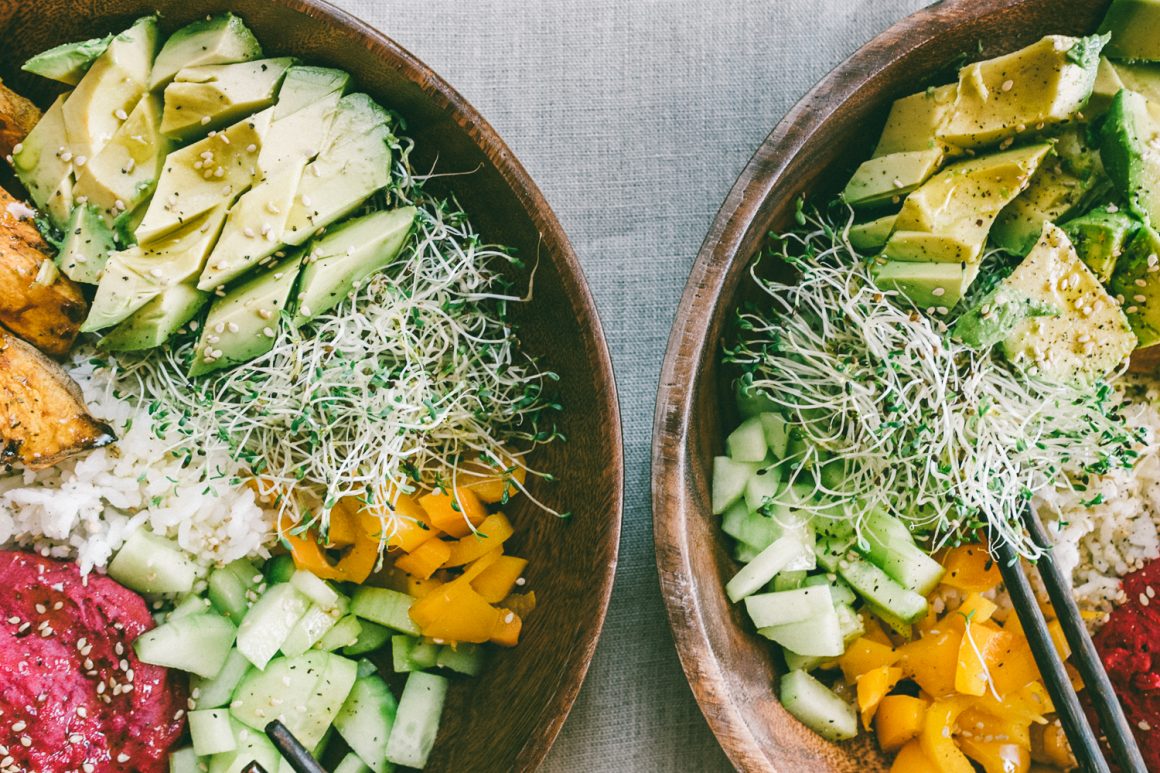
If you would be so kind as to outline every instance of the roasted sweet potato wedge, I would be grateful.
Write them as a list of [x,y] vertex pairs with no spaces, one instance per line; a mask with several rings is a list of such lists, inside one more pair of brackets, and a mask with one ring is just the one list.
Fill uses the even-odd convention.
[[112,428],[89,415],[79,387],[62,367],[27,343],[0,328],[0,464],[20,463],[32,469],[43,469],[69,457],[113,442],[116,438]]
[[0,157],[6,157],[12,154],[14,148],[31,130],[41,117],[41,111],[32,102],[0,83]]
[[58,357],[67,353],[73,344],[87,312],[87,303],[78,286],[51,266],[41,267],[45,261],[52,262],[51,251],[31,220],[27,218],[28,208],[0,188],[0,324],[46,353]]

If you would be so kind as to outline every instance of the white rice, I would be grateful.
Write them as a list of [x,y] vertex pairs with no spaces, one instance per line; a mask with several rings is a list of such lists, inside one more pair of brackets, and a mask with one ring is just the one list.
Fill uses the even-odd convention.
[[[1126,412],[1129,425],[1146,428],[1148,435],[1147,443],[1133,470],[1116,470],[1089,482],[1087,491],[1058,490],[1039,497],[1035,505],[1054,537],[1057,561],[1065,573],[1071,573],[1080,607],[1104,616],[1124,598],[1119,578],[1140,568],[1149,560],[1160,557],[1160,452],[1160,382],[1133,378],[1122,383],[1132,402]],[[1102,499],[1098,504],[1084,505],[1098,496]]]
[[[266,549],[275,539],[272,515],[257,504],[253,491],[237,479],[238,465],[225,456],[208,460],[213,464],[183,467],[174,433],[158,439],[148,412],[113,394],[113,376],[107,368],[94,369],[83,353],[76,355],[71,373],[81,387],[92,414],[114,426],[119,441],[40,472],[16,470],[6,475],[0,472],[0,546],[17,546],[33,549],[47,556],[75,558],[85,572],[104,566],[129,534],[143,526],[172,538],[206,565],[224,563],[248,555],[269,555]],[[220,469],[221,477],[203,480],[200,469]]]

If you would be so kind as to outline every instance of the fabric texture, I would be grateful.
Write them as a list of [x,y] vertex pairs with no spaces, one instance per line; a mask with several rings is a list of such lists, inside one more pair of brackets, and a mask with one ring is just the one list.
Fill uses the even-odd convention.
[[626,501],[617,581],[603,635],[583,691],[545,765],[545,771],[717,771],[731,768],[698,709],[681,671],[660,597],[652,545],[649,457],[656,387],[672,319],[690,268],[714,215],[739,172],[774,125],[809,87],[853,50],[898,19],[928,4],[922,0],[545,0],[331,0],[397,40],[442,75],[489,120],[528,169],[559,216],[578,253],[599,308],[613,356],[623,410],[626,460]]

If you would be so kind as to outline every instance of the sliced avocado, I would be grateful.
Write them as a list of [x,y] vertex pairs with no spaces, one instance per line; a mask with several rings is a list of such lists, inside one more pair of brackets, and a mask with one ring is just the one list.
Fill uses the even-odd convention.
[[64,119],[69,141],[68,148],[78,169],[94,158],[111,139],[145,92],[158,42],[157,18],[150,16],[138,20],[132,27],[114,37],[107,48],[92,64],[64,104]]
[[63,273],[74,281],[89,284],[97,284],[109,255],[116,249],[114,234],[96,208],[90,205],[76,205],[69,221],[61,248],[56,258],[57,263]]
[[340,101],[326,144],[304,173],[287,222],[284,241],[292,246],[302,244],[321,228],[330,225],[354,211],[375,192],[386,186],[390,178],[391,151],[388,144],[392,138],[389,114],[366,94],[351,94]]
[[294,324],[301,325],[330,310],[347,297],[353,288],[370,275],[384,268],[394,261],[406,243],[417,213],[413,206],[392,210],[375,212],[346,222],[310,245],[298,288]]
[[107,262],[86,320],[82,327],[83,332],[94,332],[121,322],[170,287],[193,282],[203,269],[205,258],[218,235],[225,218],[226,206],[221,205],[188,223],[178,231],[146,246],[136,245],[111,254]]
[[299,65],[295,65],[288,70],[279,92],[273,120],[277,122],[334,94],[341,95],[345,93],[350,84],[350,75],[345,71],[333,68]]
[[1077,38],[1059,35],[1050,35],[1031,45],[1010,54],[968,65],[960,71],[957,99],[949,116],[937,133],[938,139],[958,147],[978,147],[1000,142],[1029,130],[1034,131],[1076,119],[1091,95],[1099,64],[1099,52],[1106,41],[1106,37]]
[[1120,304],[1108,294],[1097,278],[1079,259],[1065,233],[1049,222],[1044,227],[1042,236],[1020,265],[999,284],[999,291],[1027,299],[1031,303],[1054,309],[1056,314],[1026,319],[1014,326],[1002,344],[1005,355],[1015,365],[1044,380],[1066,383],[1089,383],[1110,373],[1128,357],[1138,342]]
[[210,294],[198,290],[190,282],[167,287],[159,294],[99,339],[98,344],[101,348],[112,351],[138,351],[158,347],[193,319],[210,298]]
[[198,281],[198,287],[203,290],[213,290],[234,280],[255,265],[273,255],[282,248],[282,236],[292,203],[306,165],[306,160],[301,158],[296,163],[288,162],[269,177],[254,186],[240,197],[231,209],[227,221]]
[[980,263],[886,261],[877,263],[871,268],[875,282],[880,288],[898,290],[920,308],[954,308],[978,275]]
[[295,60],[288,58],[254,60],[246,62],[183,68],[164,90],[165,105],[160,130],[166,135],[184,140],[222,127],[256,111],[272,105],[286,71]]
[[1092,210],[1061,225],[1082,260],[1103,283],[1109,283],[1117,262],[1131,238],[1141,226],[1140,221],[1115,207],[1110,205]]
[[1122,87],[1143,95],[1147,99],[1152,102],[1160,102],[1160,64],[1143,63],[1135,64],[1120,62],[1111,65],[1114,69]]
[[1055,153],[1059,158],[1065,171],[1085,181],[1094,175],[1106,178],[1106,173],[1101,159],[1099,134],[1088,125],[1077,125],[1064,128],[1052,138]]
[[165,160],[155,193],[135,235],[139,243],[148,243],[162,237],[203,214],[218,207],[224,203],[227,207],[251,185],[257,173],[256,158],[271,117],[271,110],[267,109],[168,155]]
[[77,201],[95,205],[109,224],[125,212],[134,208],[146,199],[160,175],[163,163],[171,143],[160,134],[161,100],[154,94],[145,94],[98,155],[78,171],[74,194]]
[[848,237],[851,244],[855,249],[864,252],[870,252],[880,250],[886,243],[893,228],[896,218],[896,214],[890,214],[865,222],[852,225],[849,230]]
[[1106,116],[1101,132],[1101,157],[1108,175],[1133,212],[1147,222],[1160,224],[1160,158],[1155,149],[1160,140],[1160,109],[1147,102],[1143,96],[1123,89],[1114,98]]
[[844,189],[841,197],[853,207],[872,207],[892,201],[896,203],[932,176],[937,170],[943,158],[943,151],[937,148],[917,151],[906,151],[873,158],[860,165]]
[[893,104],[877,146],[874,152],[875,158],[901,152],[931,150],[938,145],[935,139],[937,131],[948,115],[956,97],[957,84],[948,84],[943,86],[930,88],[918,93],[896,100]]
[[1091,96],[1084,112],[1085,116],[1090,119],[1104,114],[1110,105],[1112,99],[1124,86],[1116,67],[1106,56],[1101,56]]
[[57,98],[21,143],[14,147],[12,157],[13,168],[37,207],[48,215],[53,224],[63,229],[67,223],[73,206],[73,170],[72,155],[66,151],[68,142],[64,121],[63,105],[70,93],[66,92]]
[[1099,28],[1099,33],[1107,33],[1111,35],[1111,40],[1106,49],[1106,55],[1111,58],[1132,61],[1160,61],[1160,43],[1155,34],[1155,30],[1160,28],[1160,3],[1155,0],[1113,0]]
[[22,70],[70,85],[76,85],[95,59],[99,57],[107,48],[114,36],[110,35],[105,37],[63,44],[47,50],[27,60],[22,66]]
[[148,208],[149,200],[144,200],[133,209],[120,214],[113,222],[113,231],[118,244],[123,248],[137,243],[135,232],[143,218]]
[[[337,113],[341,96],[338,92],[325,96],[314,103],[272,123],[258,160],[258,166],[262,175],[273,175],[282,165],[300,160],[311,161],[318,155]],[[281,103],[275,104],[275,112]]]
[[1029,319],[1045,316],[1057,316],[1060,312],[1056,307],[1024,293],[1015,291],[1009,286],[1001,282],[957,318],[952,328],[953,335],[968,345],[980,350],[988,350],[1008,338],[1017,326]]
[[1160,281],[1156,278],[1160,271],[1160,236],[1152,226],[1142,226],[1136,233],[1117,262],[1110,288],[1122,305],[1142,348],[1160,343]]
[[302,256],[298,253],[248,279],[212,304],[194,354],[189,374],[193,377],[249,361],[269,351],[273,346],[282,315],[286,308],[301,266]]
[[262,49],[257,39],[240,18],[231,13],[224,13],[194,22],[174,32],[167,40],[157,56],[149,83],[149,89],[155,90],[166,85],[182,68],[253,60],[262,57]]
[[1111,188],[1106,178],[1093,176],[1083,180],[1067,171],[1059,158],[1051,158],[1041,163],[1026,189],[1000,212],[991,229],[989,238],[992,243],[1018,255],[1025,255],[1039,239],[1045,222],[1060,222],[1081,210],[1094,196]]
[[1001,211],[1028,185],[1032,176],[1051,149],[1050,144],[1040,143],[962,161],[947,167],[907,197],[896,219],[893,233],[885,246],[883,255],[890,260],[964,262],[974,262],[979,259],[992,224]]

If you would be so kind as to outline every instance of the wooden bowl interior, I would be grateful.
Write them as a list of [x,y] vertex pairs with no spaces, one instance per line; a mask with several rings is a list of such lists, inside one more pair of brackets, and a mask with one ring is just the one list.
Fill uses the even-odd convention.
[[[428,770],[522,770],[536,767],[548,751],[578,692],[602,626],[616,563],[622,498],[622,462],[619,415],[609,359],[594,307],[574,254],[553,213],[517,161],[487,123],[441,79],[394,42],[339,10],[312,0],[159,1],[139,0],[11,0],[0,4],[0,35],[5,41],[0,70],[6,84],[45,106],[58,89],[43,79],[20,72],[19,65],[30,55],[60,43],[122,30],[138,16],[159,10],[166,33],[203,15],[230,9],[252,27],[269,55],[294,55],[307,62],[344,68],[354,76],[355,86],[401,114],[416,145],[412,156],[416,170],[466,173],[430,183],[435,191],[456,196],[486,241],[513,246],[529,267],[538,261],[532,302],[512,306],[527,351],[542,356],[545,366],[560,374],[560,400],[566,408],[559,427],[569,440],[537,453],[533,464],[556,475],[558,483],[534,482],[533,493],[555,509],[574,513],[566,522],[533,508],[526,498],[516,500],[508,513],[518,528],[510,552],[530,558],[527,589],[535,591],[540,605],[527,621],[519,648],[494,652],[482,676],[456,681]],[[527,271],[511,271],[519,293],[527,290]]]
[[733,375],[719,366],[722,342],[738,303],[757,297],[748,269],[770,232],[791,227],[798,197],[824,201],[842,187],[859,162],[868,158],[893,100],[932,85],[953,81],[958,63],[1010,52],[1050,33],[1084,34],[1096,29],[1108,0],[980,0],[942,3],[913,15],[876,38],[819,83],[770,135],[743,172],[712,227],[689,280],[670,341],[657,406],[654,446],[654,527],[662,588],[682,663],[705,716],[734,765],[745,771],[885,771],[890,764],[869,735],[842,745],[828,743],[796,721],[779,705],[772,685],[784,666],[770,644],[756,635],[742,608],[727,601],[722,586],[738,569],[708,502],[712,457],[723,452],[724,432],[737,419],[730,384]]

